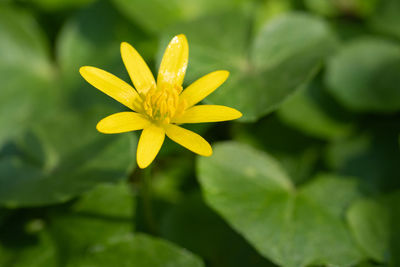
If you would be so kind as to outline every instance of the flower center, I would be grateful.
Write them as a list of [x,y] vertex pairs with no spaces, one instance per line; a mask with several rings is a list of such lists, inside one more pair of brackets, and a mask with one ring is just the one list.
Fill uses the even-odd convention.
[[147,93],[144,98],[143,104],[143,108],[145,112],[151,120],[162,122],[169,123],[171,119],[176,115],[182,112],[184,108],[184,104],[179,102],[179,93],[181,88],[177,87],[169,87],[163,86],[162,88],[158,87],[152,87]]

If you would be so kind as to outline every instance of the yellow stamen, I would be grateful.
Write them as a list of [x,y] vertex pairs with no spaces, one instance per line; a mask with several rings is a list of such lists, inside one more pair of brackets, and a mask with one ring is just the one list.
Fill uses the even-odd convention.
[[143,105],[143,109],[147,115],[151,120],[161,122],[170,123],[171,118],[182,113],[185,107],[185,103],[179,100],[179,92],[183,90],[181,90],[180,86],[170,87],[165,86],[161,87],[152,87],[146,94],[143,98],[144,98]]

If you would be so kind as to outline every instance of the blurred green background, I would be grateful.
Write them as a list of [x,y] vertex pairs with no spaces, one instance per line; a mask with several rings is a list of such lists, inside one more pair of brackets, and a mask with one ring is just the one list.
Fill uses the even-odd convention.
[[[249,266],[400,266],[400,0],[390,0],[81,0],[0,0],[0,266],[15,267],[190,266],[230,267]],[[187,34],[190,59],[184,86],[212,71],[226,68],[231,74],[229,80],[204,101],[234,107],[245,115],[239,121],[188,126],[212,143],[215,154],[209,158],[198,157],[168,140],[149,171],[138,170],[135,161],[137,133],[102,135],[94,127],[102,117],[126,109],[85,82],[77,71],[81,65],[96,66],[129,81],[119,53],[120,42],[127,41],[138,50],[155,73],[166,45],[173,36],[182,33]],[[151,177],[151,185],[142,181],[146,175]]]

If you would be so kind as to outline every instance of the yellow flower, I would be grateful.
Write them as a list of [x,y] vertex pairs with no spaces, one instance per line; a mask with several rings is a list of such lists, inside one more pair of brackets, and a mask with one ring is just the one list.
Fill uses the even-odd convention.
[[224,121],[236,119],[242,116],[240,112],[232,108],[218,105],[195,105],[219,87],[229,77],[229,72],[222,70],[212,72],[199,79],[183,90],[182,85],[188,62],[188,44],[185,35],[181,34],[171,40],[163,56],[156,82],[150,70],[144,60],[132,46],[125,42],[121,43],[121,56],[135,88],[113,75],[103,70],[89,66],[80,67],[80,73],[86,81],[104,93],[131,109],[132,111],[113,114],[101,120],[96,127],[99,132],[108,134],[142,130],[137,150],[137,163],[140,168],[145,168],[150,165],[160,150],[166,135],[175,142],[196,153],[203,156],[212,156],[212,149],[208,142],[199,135],[177,125],[188,123],[198,123]]

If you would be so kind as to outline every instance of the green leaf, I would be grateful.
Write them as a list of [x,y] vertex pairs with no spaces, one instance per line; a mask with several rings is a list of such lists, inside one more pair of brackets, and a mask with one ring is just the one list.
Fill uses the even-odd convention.
[[327,0],[323,1],[317,0],[305,0],[304,2],[307,8],[316,13],[322,15],[331,17],[336,16],[340,14],[340,10],[338,6],[335,4],[335,0]]
[[[55,96],[49,100],[43,99],[35,105],[46,110],[46,117],[40,121],[36,120],[31,130],[16,141],[14,151],[1,151],[0,170],[3,175],[0,178],[0,204],[12,207],[45,205],[66,201],[87,191],[99,183],[106,182],[114,182],[122,179],[126,179],[135,162],[135,151],[136,141],[131,134],[127,134],[108,136],[98,133],[95,127],[97,122],[107,115],[118,110],[118,103],[89,85],[84,80],[79,74],[79,65],[94,63],[101,52],[104,57],[104,64],[109,65],[117,61],[119,68],[123,70],[123,64],[119,54],[119,43],[117,37],[127,36],[130,24],[118,18],[118,14],[107,3],[101,2],[86,9],[72,20],[72,24],[67,24],[65,32],[61,34],[59,50],[59,60],[61,67],[61,73],[60,86],[51,89]],[[92,22],[95,16],[101,16],[108,21],[102,26]],[[107,57],[105,51],[112,51],[111,55]],[[103,30],[92,31],[99,28]],[[124,30],[118,30],[120,26]]]
[[62,76],[66,83],[72,87],[78,87],[86,83],[80,75],[79,70],[80,66],[89,65],[99,67],[109,71],[118,76],[123,73],[124,77],[128,78],[120,54],[120,43],[124,41],[131,43],[146,58],[155,53],[151,50],[153,46],[143,43],[146,39],[142,32],[134,25],[121,17],[120,15],[109,3],[102,1],[81,10],[74,16],[69,19],[63,27],[57,40],[57,59],[60,65]]
[[332,100],[325,90],[321,82],[312,82],[310,85],[296,92],[293,96],[283,103],[278,112],[279,117],[286,123],[296,128],[309,135],[325,139],[333,139],[342,137],[347,135],[350,133],[352,126],[350,122],[351,116],[341,109],[341,107]]
[[253,146],[266,151],[280,162],[282,166],[290,177],[293,183],[300,184],[310,179],[315,171],[320,157],[320,152],[323,144],[319,141],[302,134],[302,133],[291,128],[281,122],[277,116],[271,115],[261,119],[257,123],[235,124],[232,132],[235,141]]
[[161,33],[169,26],[181,21],[186,21],[194,19],[207,14],[212,14],[242,6],[247,1],[243,0],[221,0],[217,1],[211,0],[171,0],[167,1],[151,0],[142,1],[140,0],[113,0],[116,6],[130,19],[152,33]]
[[126,235],[125,237],[111,241],[90,251],[79,261],[67,266],[82,267],[102,267],[117,266],[126,267],[130,266],[151,267],[162,267],[166,266],[183,267],[202,267],[204,265],[200,259],[186,250],[185,250],[167,242],[159,239],[142,234],[137,234],[133,235]]
[[8,248],[0,246],[0,263],[2,267],[33,267],[54,266],[58,266],[56,248],[54,243],[46,232],[42,232],[37,235],[36,241],[35,239],[31,244],[22,247],[16,248]]
[[305,266],[310,264],[333,265],[345,266],[354,264],[361,260],[362,256],[352,239],[348,229],[342,218],[346,207],[358,196],[357,184],[352,179],[343,179],[328,175],[320,175],[311,182],[296,189],[277,161],[263,152],[233,142],[220,144],[214,147],[214,155],[210,158],[199,158],[198,165],[198,175],[207,203],[226,219],[229,224],[246,238],[262,255],[283,266]]
[[135,163],[136,140],[133,135],[127,134],[108,136],[97,132],[95,126],[98,118],[92,114],[98,112],[76,112],[66,109],[61,112],[54,111],[48,119],[36,127],[31,134],[26,136],[16,144],[17,153],[10,153],[0,158],[0,203],[9,207],[32,206],[51,204],[66,201],[87,191],[96,185],[103,182],[115,182],[122,179],[126,179]]
[[400,2],[396,0],[386,0],[384,1],[378,1],[378,2],[375,14],[371,18],[369,22],[372,28],[382,33],[394,36],[395,37],[400,38]]
[[81,7],[87,5],[92,2],[96,1],[94,0],[22,0],[23,2],[27,2],[32,3],[38,7],[48,12],[54,12],[62,10],[67,10],[69,9]]
[[[24,216],[14,216],[14,220],[9,220],[0,231],[0,264],[5,267],[40,266],[94,266],[98,267],[123,266],[189,266],[203,266],[201,259],[182,248],[177,247],[165,241],[160,240],[141,234],[132,234],[135,209],[135,199],[127,182],[117,184],[101,184],[85,194],[79,199],[66,205],[60,205],[43,211],[47,211],[44,220],[38,219],[25,223],[26,212],[19,212]],[[35,212],[31,212],[34,217]]]
[[97,247],[102,246],[110,241],[124,236],[132,232],[135,207],[134,198],[129,187],[126,183],[113,184],[103,184],[99,185],[89,192],[76,202],[67,210],[56,210],[51,214],[50,225],[50,231],[60,250],[60,255],[64,262],[73,262],[84,256],[89,251],[96,250]]
[[315,74],[324,58],[332,52],[336,42],[327,25],[320,19],[304,14],[288,14],[269,21],[255,36],[251,35],[250,29],[253,22],[240,12],[202,18],[190,23],[178,25],[165,33],[159,55],[164,51],[165,45],[174,34],[183,33],[187,35],[190,49],[190,59],[186,81],[191,82],[212,71],[222,69],[230,71],[231,75],[227,82],[207,99],[207,102],[234,107],[243,113],[243,121],[253,121],[274,110],[301,85],[307,81]]
[[26,267],[57,266],[57,249],[50,235],[45,231],[43,231],[45,223],[37,213],[32,212],[25,210],[11,211],[10,209],[9,216],[1,223],[0,232],[0,266],[5,267]]
[[85,81],[81,76],[78,69],[83,66],[95,66],[111,73],[131,84],[130,80],[120,55],[120,44],[124,41],[131,43],[142,55],[145,59],[154,54],[153,47],[150,40],[134,25],[122,17],[113,7],[108,1],[100,1],[78,12],[68,20],[62,28],[56,43],[57,60],[60,66],[60,78],[63,86],[63,90],[66,94],[63,100],[63,105],[66,102],[75,109],[81,109],[84,113],[88,108],[99,107],[99,113],[104,117],[116,112],[125,111],[126,107],[116,101],[98,90]]
[[314,12],[322,15],[331,17],[335,16],[344,15],[360,17],[366,17],[370,15],[374,11],[376,4],[381,1],[373,0],[344,0],[346,1],[338,0],[305,0],[305,3],[308,8]]
[[4,142],[17,136],[30,126],[42,115],[47,111],[48,102],[53,83],[54,73],[50,62],[47,44],[41,30],[32,16],[26,12],[8,7],[4,4],[0,4],[0,78],[1,82],[0,99],[0,141],[0,148]]
[[201,198],[200,194],[196,192],[185,197],[176,205],[167,211],[161,222],[161,236],[179,245],[189,249],[206,260],[209,266],[219,267],[218,266],[240,267],[244,266],[261,267],[268,267],[275,266],[262,257],[239,235],[235,232],[216,214],[207,206]]
[[350,43],[341,48],[337,55],[332,58],[328,65],[326,76],[326,82],[331,93],[344,105],[350,109],[357,111],[364,112],[370,111],[386,113],[400,110],[400,74],[400,46],[395,43],[379,39],[369,38],[361,38]]
[[398,146],[398,134],[400,131],[399,123],[395,121],[388,121],[378,117],[377,121],[371,120],[366,122],[369,128],[357,135],[335,141],[328,145],[326,152],[326,163],[331,170],[342,175],[355,177],[359,179],[364,190],[375,194],[384,191],[389,191],[400,187],[400,182],[398,175],[400,168],[398,163],[400,160],[400,152]]
[[400,192],[382,196],[378,198],[364,199],[358,201],[353,204],[346,215],[356,240],[366,253],[370,257],[378,262],[387,263],[391,266],[397,266],[400,262],[400,241],[400,231],[398,226],[400,225]]
[[261,1],[255,2],[253,8],[255,8],[254,32],[257,32],[262,29],[266,22],[285,13],[290,12],[293,8],[293,4],[291,0],[271,0],[267,1]]
[[132,234],[135,209],[134,197],[128,183],[120,183],[115,185],[109,184],[102,184],[87,193],[66,210],[58,208],[49,215],[49,231],[57,246],[60,260],[64,266],[87,266],[106,267],[118,265],[123,266],[203,266],[201,260],[194,255],[185,250],[163,241],[140,234]]

